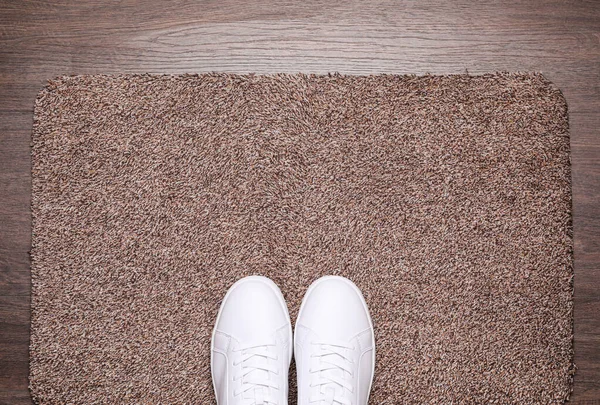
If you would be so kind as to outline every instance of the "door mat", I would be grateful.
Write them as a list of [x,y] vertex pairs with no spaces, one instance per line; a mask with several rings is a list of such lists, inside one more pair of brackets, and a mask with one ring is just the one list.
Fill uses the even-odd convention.
[[[317,278],[330,273],[350,277],[362,290],[374,318],[377,349],[376,373],[371,400],[372,404],[429,403],[559,403],[569,396],[574,368],[572,338],[572,243],[569,144],[567,105],[559,90],[537,73],[501,73],[478,76],[445,76],[243,75],[221,74],[166,76],[139,75],[62,77],[49,82],[36,100],[33,136],[33,208],[31,374],[32,397],[41,404],[214,404],[209,361],[211,332],[221,300],[229,286],[242,276],[258,274],[273,278],[285,295],[293,321],[306,288]],[[294,381],[289,401],[296,403]]]

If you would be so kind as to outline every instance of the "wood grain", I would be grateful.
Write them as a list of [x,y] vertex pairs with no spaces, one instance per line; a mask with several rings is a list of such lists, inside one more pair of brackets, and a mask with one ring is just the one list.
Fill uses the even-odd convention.
[[359,1],[225,1],[95,1],[91,2],[26,0],[0,3],[0,404],[31,404],[27,389],[30,283],[29,254],[31,239],[30,190],[30,146],[33,100],[47,79],[64,74],[119,73],[177,73],[214,71],[239,72],[338,72],[352,74],[386,73],[443,74],[468,72],[475,74],[493,71],[541,71],[563,91],[569,104],[571,132],[575,253],[575,359],[578,367],[572,403],[590,404],[600,400],[600,214],[600,60],[600,3],[595,1],[446,1],[422,0],[417,2]]

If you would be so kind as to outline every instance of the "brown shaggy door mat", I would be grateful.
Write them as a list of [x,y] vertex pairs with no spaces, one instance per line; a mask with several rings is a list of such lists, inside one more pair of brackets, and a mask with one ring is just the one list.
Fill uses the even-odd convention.
[[308,285],[319,276],[336,273],[351,278],[363,291],[374,318],[378,357],[371,404],[471,403],[534,404],[561,403],[570,393],[572,374],[572,235],[568,120],[565,100],[556,88],[540,74],[495,74],[480,76],[348,76],[207,74],[175,76],[68,76],[50,82],[36,101],[33,141],[33,205],[31,389],[39,404],[214,404],[209,365],[210,335],[220,302],[228,287],[243,275],[260,274],[271,278],[283,289],[293,320]]

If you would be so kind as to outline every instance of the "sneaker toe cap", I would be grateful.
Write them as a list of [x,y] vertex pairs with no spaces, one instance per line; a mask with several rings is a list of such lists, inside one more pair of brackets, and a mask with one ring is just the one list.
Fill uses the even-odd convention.
[[329,276],[316,281],[307,292],[299,318],[298,323],[315,332],[321,339],[349,340],[365,330],[372,328],[370,317],[365,302],[359,289],[350,280],[340,277]]
[[277,330],[289,323],[289,318],[281,293],[274,283],[263,277],[251,276],[238,281],[228,292],[222,304],[220,314],[215,328],[220,332],[231,336],[244,342],[263,341],[270,338]]

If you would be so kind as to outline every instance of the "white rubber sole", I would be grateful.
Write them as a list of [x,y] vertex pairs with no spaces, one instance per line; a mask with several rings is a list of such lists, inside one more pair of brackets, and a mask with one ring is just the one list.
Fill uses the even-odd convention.
[[273,281],[266,277],[262,276],[248,276],[237,281],[230,287],[222,301],[213,329],[211,339],[211,354],[210,358],[211,362],[211,376],[213,384],[213,389],[215,393],[215,398],[217,397],[217,393],[215,385],[215,379],[213,373],[214,341],[217,328],[223,309],[225,303],[230,293],[242,284],[249,281],[259,281],[269,286],[275,293],[281,306],[282,306],[285,311],[289,327],[289,331],[292,341],[290,342],[288,355],[289,359],[288,364],[288,370],[291,363],[293,352],[293,336],[291,322],[288,309],[283,296],[278,286]]
[[[369,393],[367,399],[367,404],[369,399],[372,387],[375,369],[375,361],[376,357],[374,329],[372,319],[365,300],[359,288],[350,280],[344,277],[338,276],[324,276],[313,282],[308,289],[302,301],[294,329],[297,330],[298,321],[301,317],[304,307],[305,302],[309,296],[310,292],[316,288],[321,283],[332,279],[341,281],[351,286],[357,293],[367,314],[371,330],[371,334],[373,343],[372,360],[372,375],[369,387]],[[294,345],[295,343],[295,334],[294,336]]]

